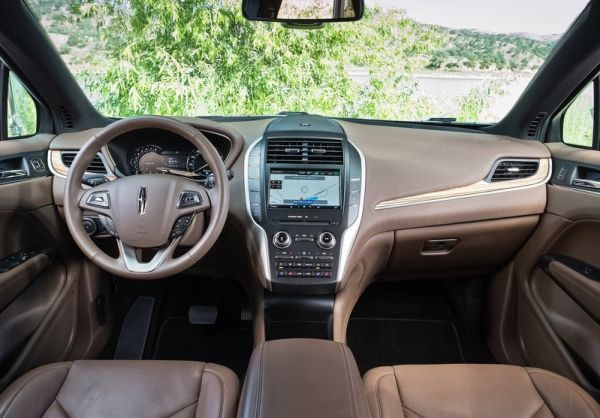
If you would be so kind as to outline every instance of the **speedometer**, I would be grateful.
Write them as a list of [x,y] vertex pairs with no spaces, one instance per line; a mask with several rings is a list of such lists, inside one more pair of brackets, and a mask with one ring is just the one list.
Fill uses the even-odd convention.
[[[187,170],[201,176],[205,176],[210,175],[211,171],[199,150],[195,150],[188,156],[187,165]],[[222,161],[223,159],[223,155],[220,150],[216,149]]]
[[157,173],[163,165],[162,163],[163,157],[161,156],[162,150],[159,146],[153,145],[145,145],[136,149],[130,159],[129,165],[132,173],[137,174],[144,174]]

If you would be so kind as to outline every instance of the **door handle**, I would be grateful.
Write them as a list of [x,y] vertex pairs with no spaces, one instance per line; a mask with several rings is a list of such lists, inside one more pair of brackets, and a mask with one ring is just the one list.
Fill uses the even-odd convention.
[[596,190],[600,190],[600,181],[589,180],[587,179],[573,179],[571,184],[574,186],[583,187]]
[[14,170],[10,170],[0,171],[0,178],[1,180],[14,178],[24,177],[28,175],[27,171],[22,169],[18,169]]

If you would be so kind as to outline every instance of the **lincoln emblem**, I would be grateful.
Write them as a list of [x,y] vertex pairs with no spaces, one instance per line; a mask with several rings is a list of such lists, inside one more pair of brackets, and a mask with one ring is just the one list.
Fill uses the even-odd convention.
[[138,199],[138,213],[141,215],[145,214],[146,210],[147,189],[147,187],[141,187],[139,192]]

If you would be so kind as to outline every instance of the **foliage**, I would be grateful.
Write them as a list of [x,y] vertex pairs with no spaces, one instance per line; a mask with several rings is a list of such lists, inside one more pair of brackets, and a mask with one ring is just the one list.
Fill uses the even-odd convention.
[[479,121],[486,120],[490,121],[487,111],[490,104],[489,97],[499,97],[505,94],[503,83],[498,80],[494,80],[485,83],[481,86],[472,87],[467,94],[460,100],[460,108],[456,119],[463,121]]
[[[84,3],[74,11],[80,16],[112,16],[102,26],[109,49],[106,63],[101,66],[94,65],[82,75],[85,85],[100,98],[97,104],[102,111],[112,114],[127,115],[146,113],[180,114],[271,114],[283,111],[301,111],[353,117],[368,115],[396,118],[406,115],[423,118],[430,108],[425,99],[415,100],[406,90],[406,75],[411,69],[411,58],[416,52],[427,53],[439,43],[436,29],[424,29],[399,11],[387,12],[372,9],[361,23],[347,25],[328,25],[324,29],[313,31],[290,30],[278,24],[248,22],[242,17],[237,0],[229,0],[218,8],[213,8],[208,1],[132,0],[116,0],[110,4]],[[345,69],[350,64],[376,69],[367,85],[361,86],[352,80]]]
[[[417,120],[448,114],[462,121],[480,120],[503,89],[484,85],[472,88],[466,95],[449,103],[424,93],[412,74],[429,70],[476,70],[495,71],[502,69],[513,72],[533,69],[549,51],[549,44],[513,35],[497,35],[455,30],[417,23],[400,10],[367,9],[363,20],[354,23],[328,25],[321,30],[305,31],[287,29],[279,24],[246,21],[242,16],[238,0],[28,0],[57,45],[74,74],[99,110],[107,115],[122,116],[142,114],[197,115],[217,114],[228,115],[273,114],[283,111],[302,111],[335,116],[406,120]],[[357,68],[366,73],[362,82],[350,76],[348,68]]]
[[593,145],[594,115],[593,117],[594,107],[594,96],[591,83],[587,88],[582,91],[569,107],[566,112],[563,121],[563,141],[569,144],[589,147]]
[[7,108],[8,134],[9,137],[15,137],[31,135],[37,131],[37,112],[35,104],[32,98],[19,80],[13,73],[9,73],[8,110]]
[[464,70],[488,70],[533,71],[537,70],[551,50],[554,44],[553,40],[538,40],[513,34],[497,34],[476,32],[471,30],[448,30],[443,33],[445,47],[437,49],[432,55],[427,65],[427,69],[436,70],[444,69],[453,71]]

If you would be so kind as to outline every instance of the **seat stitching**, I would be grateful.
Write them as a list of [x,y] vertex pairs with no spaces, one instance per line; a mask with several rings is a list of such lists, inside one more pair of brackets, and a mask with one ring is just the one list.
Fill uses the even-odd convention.
[[198,410],[199,404],[200,394],[201,394],[204,372],[206,368],[206,363],[202,363],[200,379],[198,387],[198,389],[196,397],[196,402],[198,405],[198,407],[195,409]]
[[165,416],[170,417],[171,417],[185,409],[188,408],[193,405],[198,403],[198,401],[197,400],[187,404],[180,408]]
[[[544,400],[538,409],[532,414],[532,418],[535,418],[540,411],[541,411],[544,406],[546,406],[545,402]],[[543,400],[543,398],[541,399]]]
[[194,404],[198,404],[201,391],[203,378],[205,369],[206,367],[206,363],[202,363],[200,379],[200,382],[198,387],[198,391],[196,396],[196,400],[188,404],[187,404],[171,413],[167,415],[167,417],[171,417]]
[[[70,371],[70,366],[65,366],[46,368],[34,374],[28,379],[24,382],[23,382],[21,386],[10,399],[6,407],[0,416],[0,418],[5,417],[7,412],[10,408],[15,400],[21,392],[31,381],[45,373],[51,371],[61,368],[66,368]],[[57,396],[60,389],[64,384],[69,373],[67,373],[57,392]]]
[[417,413],[409,408],[403,405],[402,404],[402,408],[407,411],[410,412],[418,417],[423,418],[423,416],[421,414]]
[[376,383],[376,401],[378,409],[379,414],[378,415],[383,418],[383,412],[381,406],[380,397],[380,393],[379,389],[381,380],[385,377],[388,376],[393,375],[393,373],[382,374],[377,380]]
[[55,399],[55,401],[57,405],[61,410],[67,418],[71,417],[70,416],[67,412],[65,408],[63,406],[58,399]]
[[394,375],[394,379],[396,384],[396,387],[400,402],[403,409],[405,409],[410,412],[419,417],[422,417],[422,415],[416,412],[405,406],[404,401],[403,403],[400,388],[396,374],[396,370],[393,366],[392,369]]
[[[535,370],[525,369],[529,375],[537,373],[549,376],[558,380],[572,387],[572,388],[577,395],[589,409],[593,413],[595,417],[600,417],[595,413],[594,409],[586,399],[580,392],[580,388],[571,381],[559,375],[541,370]],[[535,383],[530,376],[530,380],[533,385],[541,398],[546,404],[546,402]]]
[[255,417],[258,418],[260,413],[261,406],[262,400],[262,382],[263,378],[264,358],[264,353],[268,342],[265,342],[261,348],[259,358],[259,373],[257,389],[257,402],[255,408]]
[[219,417],[222,417],[224,413],[225,393],[226,391],[224,382],[221,376],[214,372],[210,370],[205,370],[205,372],[214,376],[219,380],[219,383],[221,387],[221,392],[222,394],[221,399],[221,403],[220,408]]
[[342,344],[338,344],[342,352],[344,360],[346,379],[347,377],[347,388],[349,391],[350,403],[352,404],[352,408],[353,416],[357,417],[356,399],[354,399],[353,392],[354,387],[351,379],[349,367],[347,354]]

